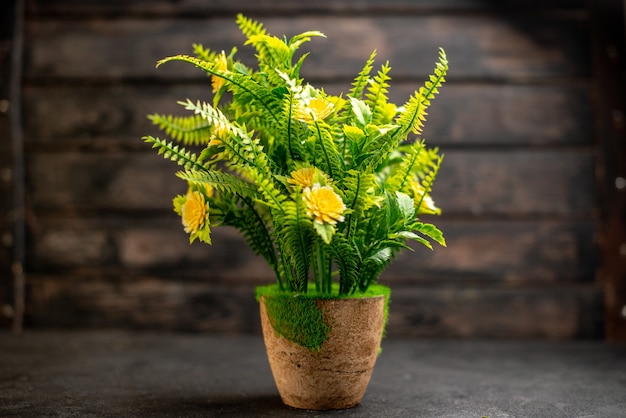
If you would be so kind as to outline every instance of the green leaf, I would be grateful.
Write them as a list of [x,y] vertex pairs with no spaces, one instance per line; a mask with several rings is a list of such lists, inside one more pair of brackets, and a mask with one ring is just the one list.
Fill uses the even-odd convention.
[[413,225],[413,229],[422,234],[430,238],[442,246],[446,247],[446,242],[442,232],[435,225],[428,223],[424,223],[418,222]]
[[373,255],[369,257],[368,256],[368,260],[375,261],[373,262],[384,264],[388,262],[392,255],[391,249],[387,247],[382,249]]
[[434,74],[429,79],[409,100],[403,107],[404,111],[396,117],[396,123],[403,127],[400,132],[401,138],[412,132],[416,134],[420,134],[426,119],[426,110],[429,106],[431,101],[438,92],[438,88],[444,83],[446,74],[448,69],[448,62],[444,50],[440,47],[439,54],[439,60],[436,64]]
[[363,127],[371,123],[372,117],[372,113],[370,107],[364,101],[357,99],[353,97],[349,97],[350,102],[352,111],[358,123]]
[[401,192],[396,192],[396,198],[398,206],[402,216],[405,220],[409,220],[413,218],[415,214],[415,209],[414,202],[412,198],[406,194]]
[[343,127],[343,131],[346,138],[353,142],[359,143],[365,138],[365,134],[362,129],[359,128],[355,126],[349,125],[344,125]]
[[330,244],[332,240],[335,230],[334,226],[330,224],[321,224],[317,222],[313,222],[313,226],[316,232],[322,239],[326,244]]

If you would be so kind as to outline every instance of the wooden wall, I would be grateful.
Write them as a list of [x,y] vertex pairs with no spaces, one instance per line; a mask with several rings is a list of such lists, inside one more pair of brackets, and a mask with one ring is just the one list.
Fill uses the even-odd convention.
[[[378,49],[378,64],[390,59],[393,79],[392,97],[401,104],[433,68],[439,46],[446,50],[451,66],[447,84],[432,106],[423,136],[447,155],[433,197],[445,213],[437,221],[447,236],[449,248],[403,254],[381,280],[393,288],[389,335],[419,336],[554,338],[602,337],[603,333],[603,296],[595,275],[598,264],[596,181],[597,150],[593,125],[590,12],[583,1],[372,0],[258,1],[123,1],[32,0],[27,2],[22,96],[27,202],[27,327],[112,327],[225,332],[258,332],[259,326],[253,286],[273,281],[270,270],[248,250],[233,230],[215,230],[214,246],[190,245],[171,206],[171,198],[186,186],[172,175],[178,168],[156,156],[139,138],[155,131],[144,117],[147,113],[179,112],[176,100],[211,97],[207,78],[193,67],[174,63],[155,70],[155,60],[177,53],[190,53],[193,41],[219,50],[243,43],[233,18],[240,11],[263,22],[271,33],[292,35],[308,29],[319,29],[328,36],[306,45],[312,52],[303,70],[304,76],[334,92],[345,90],[372,50]],[[253,53],[241,46],[239,55],[250,62]]]

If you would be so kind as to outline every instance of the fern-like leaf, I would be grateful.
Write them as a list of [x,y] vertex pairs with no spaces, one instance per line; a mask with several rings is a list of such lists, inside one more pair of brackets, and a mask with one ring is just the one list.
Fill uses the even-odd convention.
[[370,76],[373,66],[377,52],[378,51],[374,50],[366,62],[364,66],[352,83],[352,89],[350,90],[349,97],[352,97],[356,99],[362,99],[363,95],[368,84],[370,80]]
[[333,139],[331,130],[326,122],[320,121],[312,121],[311,126],[315,140],[315,147],[321,151],[314,154],[317,155],[321,155],[321,161],[315,161],[315,164],[321,168],[332,178],[337,180],[343,177],[344,166],[338,149]]
[[176,61],[188,62],[208,73],[224,79],[232,92],[241,96],[241,102],[244,103],[248,101],[246,94],[249,95],[249,99],[259,103],[267,112],[267,116],[278,122],[277,112],[280,112],[280,102],[275,104],[276,98],[268,88],[262,86],[248,75],[226,70],[220,70],[216,69],[214,63],[209,63],[201,59],[187,55],[176,55],[161,59],[157,63],[157,67],[169,62]]
[[236,22],[240,29],[243,34],[248,38],[258,35],[264,35],[267,33],[266,30],[261,23],[248,18],[242,14],[238,14],[236,18]]
[[205,119],[199,115],[187,116],[178,116],[153,114],[147,117],[157,126],[169,136],[173,139],[187,146],[192,145],[205,145],[210,141],[212,130],[212,125]]
[[183,103],[186,109],[191,110],[203,117],[212,124],[231,134],[224,138],[223,142],[225,158],[234,165],[246,169],[246,172],[257,185],[267,204],[282,211],[281,204],[286,198],[275,185],[273,175],[267,155],[260,144],[258,139],[252,139],[246,130],[231,122],[217,109],[207,103],[194,103],[189,100]]
[[214,52],[200,44],[196,43],[192,44],[192,45],[194,52],[194,53],[198,58],[207,62],[215,62],[216,59],[218,55],[216,52]]
[[396,119],[396,123],[402,127],[401,135],[405,136],[412,132],[417,135],[421,133],[427,115],[426,110],[429,106],[431,101],[438,92],[438,88],[445,82],[445,78],[448,68],[448,61],[444,50],[440,47],[439,54],[439,59],[435,67],[434,72],[424,86],[417,91],[415,93],[404,106],[404,110]]
[[311,256],[311,251],[314,240],[314,236],[312,232],[312,221],[306,214],[302,199],[296,199],[292,201],[287,201],[283,203],[283,214],[274,217],[275,221],[276,234],[281,241],[281,247],[294,279],[294,287],[290,290],[300,292],[306,292]]
[[415,175],[415,171],[419,168],[420,162],[420,156],[425,147],[424,141],[412,143],[402,160],[402,161],[396,169],[393,175],[389,178],[385,184],[386,189],[391,192],[401,192],[406,193],[410,192],[411,187],[411,183],[414,179]]
[[260,198],[256,186],[234,175],[215,170],[205,170],[201,171],[192,169],[187,171],[176,172],[176,176],[192,184],[207,184],[219,191],[226,194],[235,195],[251,199],[256,199]]
[[195,169],[204,171],[206,169],[199,160],[195,153],[188,151],[179,145],[156,137],[148,136],[144,136],[142,139],[146,142],[152,144],[152,148],[157,149],[158,154],[163,156],[164,158],[175,162],[186,170]]
[[306,127],[300,123],[295,123],[293,116],[294,108],[294,94],[292,91],[289,95],[285,95],[285,99],[283,105],[283,115],[282,120],[286,121],[285,131],[287,146],[287,150],[292,161],[302,161],[306,153],[303,146],[307,138]]
[[335,234],[329,247],[333,256],[337,262],[340,274],[340,287],[339,294],[346,295],[353,293],[357,289],[359,277],[360,254],[356,248],[341,234]]
[[433,224],[427,223],[416,222],[416,223],[412,225],[412,229],[417,232],[431,239],[439,244],[444,247],[446,246],[446,242],[442,232],[435,226]]
[[380,199],[376,197],[375,190],[378,187],[376,183],[376,177],[371,173],[365,173],[355,170],[349,170],[346,174],[342,181],[342,188],[345,194],[344,199],[348,209],[348,214],[345,221],[346,229],[346,236],[348,239],[353,236],[358,224],[366,211],[380,204]]
[[388,103],[388,98],[389,80],[392,78],[388,75],[391,69],[387,61],[381,68],[375,77],[371,81],[366,94],[366,104],[370,107],[372,114],[372,123],[378,125],[385,124],[391,121],[389,107],[392,106],[395,113],[395,106]]
[[[441,164],[443,160],[443,155],[439,155],[436,150],[429,150],[429,156],[427,166],[418,175],[421,179],[421,186],[423,191],[422,196],[419,197],[419,201],[417,203],[417,207],[420,207],[425,197],[431,192],[433,184],[440,168]],[[416,195],[416,200],[418,198]]]

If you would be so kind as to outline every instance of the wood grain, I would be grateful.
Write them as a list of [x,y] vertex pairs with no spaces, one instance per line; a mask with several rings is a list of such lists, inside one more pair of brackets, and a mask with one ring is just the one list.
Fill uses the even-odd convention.
[[[30,314],[31,326],[43,327],[50,326],[84,327],[113,326],[138,329],[154,329],[174,331],[217,332],[227,333],[260,332],[260,323],[252,286],[231,284],[218,285],[202,282],[186,283],[149,277],[123,278],[71,277],[39,276],[31,280],[33,308]],[[393,288],[387,336],[504,338],[540,338],[561,339],[601,337],[601,299],[598,289],[593,285],[579,287],[564,286],[548,287],[533,287],[524,289],[471,287],[437,288],[418,286]]]
[[[57,272],[61,275],[68,274],[103,272],[120,275],[126,272],[206,280],[210,282],[225,282],[262,284],[275,280],[273,273],[262,258],[254,255],[236,230],[222,227],[213,229],[213,245],[209,246],[197,242],[190,245],[177,216],[173,214],[168,217],[143,217],[132,220],[95,218],[74,220],[58,219],[41,219],[33,235],[34,243],[31,254],[36,263],[31,266],[31,271],[39,274]],[[396,285],[416,283],[429,283],[435,286],[454,283],[477,283],[510,284],[588,282],[592,279],[597,258],[593,223],[586,221],[466,221],[436,220],[446,237],[447,248],[436,246],[433,251],[418,245],[411,245],[415,251],[402,251],[381,278],[385,281]]]
[[[377,49],[379,62],[391,61],[393,77],[422,79],[431,72],[437,57],[437,48],[442,47],[446,50],[451,64],[449,78],[496,79],[531,79],[551,77],[578,77],[589,75],[587,46],[589,42],[583,22],[569,20],[517,18],[510,20],[490,16],[468,15],[464,16],[323,17],[266,18],[264,24],[272,34],[292,36],[307,28],[323,31],[329,39],[315,39],[303,50],[313,52],[302,69],[303,76],[312,79],[351,79],[357,74],[372,51]],[[181,63],[171,63],[155,70],[156,61],[166,56],[191,52],[191,43],[198,42],[217,51],[224,49],[230,51],[233,45],[243,45],[244,38],[230,17],[204,20],[144,20],[140,19],[94,20],[73,22],[50,20],[28,22],[25,73],[28,80],[60,79],[114,79],[119,78],[202,79],[204,74],[192,66]],[[251,48],[240,48],[239,58],[250,65],[253,59]]]
[[172,175],[179,167],[153,154],[139,137],[158,133],[146,120],[146,113],[184,113],[176,103],[177,99],[210,99],[208,80],[202,72],[187,64],[171,63],[155,70],[155,61],[171,54],[190,53],[193,41],[220,51],[239,44],[239,58],[250,64],[255,58],[233,20],[239,10],[262,21],[272,34],[290,36],[308,29],[319,29],[328,36],[303,46],[312,53],[303,67],[303,76],[333,93],[345,91],[373,49],[378,51],[377,66],[389,60],[392,67],[391,100],[401,105],[433,69],[439,46],[446,49],[451,69],[441,95],[433,102],[424,134],[430,145],[440,146],[446,155],[433,195],[445,216],[433,220],[445,233],[449,247],[401,253],[381,279],[393,288],[389,335],[406,336],[569,339],[602,337],[602,294],[595,282],[598,259],[598,226],[595,176],[604,169],[598,163],[596,115],[603,97],[594,88],[590,47],[595,25],[587,3],[580,0],[537,1],[411,0],[227,1],[122,1],[34,0],[28,2],[23,93],[27,172],[29,247],[27,266],[29,284],[28,325],[39,327],[104,327],[225,333],[260,332],[253,286],[274,281],[271,271],[232,228],[214,229],[214,245],[191,244],[171,208],[171,197],[186,190],[185,184]]
[[[547,86],[472,84],[449,83],[432,103],[423,136],[433,145],[489,145],[500,146],[543,145],[588,145],[592,142],[589,94],[585,86]],[[83,150],[110,151],[142,148],[140,138],[148,133],[159,134],[145,117],[149,113],[159,113],[184,115],[185,111],[175,102],[186,99],[211,101],[211,96],[208,80],[204,83],[184,84],[121,85],[80,87],[74,86],[25,87],[24,91],[25,111],[25,137],[29,150]],[[422,83],[404,83],[392,84],[390,100],[399,105],[403,104]],[[350,89],[348,82],[342,84],[324,83],[319,85],[335,95]]]
[[604,99],[597,104],[594,121],[598,140],[598,173],[597,178],[600,239],[599,241],[602,254],[599,264],[599,279],[603,286],[605,303],[607,340],[626,342],[626,184],[626,135],[625,126],[626,102],[624,98],[626,91],[626,83],[623,76],[626,68],[626,46],[624,37],[617,34],[624,33],[624,3],[605,1],[598,1],[593,4],[595,26],[593,48],[594,77],[593,84],[594,97]]
[[[591,154],[583,152],[529,151],[506,152],[502,151],[488,151],[480,152],[452,150],[446,153],[433,194],[434,200],[450,214],[481,215],[496,215],[589,214],[593,207],[593,159]],[[30,156],[27,169],[34,206],[42,210],[63,208],[67,210],[95,209],[102,210],[170,210],[172,196],[185,192],[187,184],[174,176],[179,166],[151,153],[84,154],[74,153],[37,153]]]
[[378,13],[382,12],[393,13],[428,13],[452,11],[463,11],[522,10],[540,11],[545,10],[582,10],[587,4],[582,0],[553,0],[549,3],[538,0],[504,0],[496,2],[465,0],[363,0],[356,2],[348,0],[318,0],[314,2],[295,2],[288,0],[259,0],[252,2],[248,0],[213,0],[209,2],[198,0],[179,0],[174,3],[166,0],[147,1],[143,0],[130,2],[99,0],[86,2],[78,0],[34,0],[28,2],[29,12],[36,15],[47,14],[70,16],[80,15],[115,16],[132,14],[169,16],[178,14],[208,16],[220,13],[270,13],[274,15],[281,13],[324,13],[341,14]]

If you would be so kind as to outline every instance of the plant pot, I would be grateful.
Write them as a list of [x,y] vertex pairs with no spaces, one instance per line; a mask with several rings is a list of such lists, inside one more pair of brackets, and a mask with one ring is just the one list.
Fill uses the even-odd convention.
[[[268,301],[279,296],[269,295],[262,295],[259,300],[263,333],[268,358],[275,382],[283,402],[289,406],[301,409],[321,410],[350,408],[360,403],[368,385],[378,354],[386,320],[386,295],[367,297],[324,299],[309,299],[320,315],[322,326],[327,332],[319,347],[307,347],[305,341],[296,342],[299,329],[294,329],[296,338],[285,338],[284,322],[282,328],[271,304],[268,310]],[[301,317],[298,306],[291,304],[286,316]],[[314,319],[308,318],[303,322],[295,323],[294,328],[315,326]],[[272,306],[285,307],[280,301]]]

